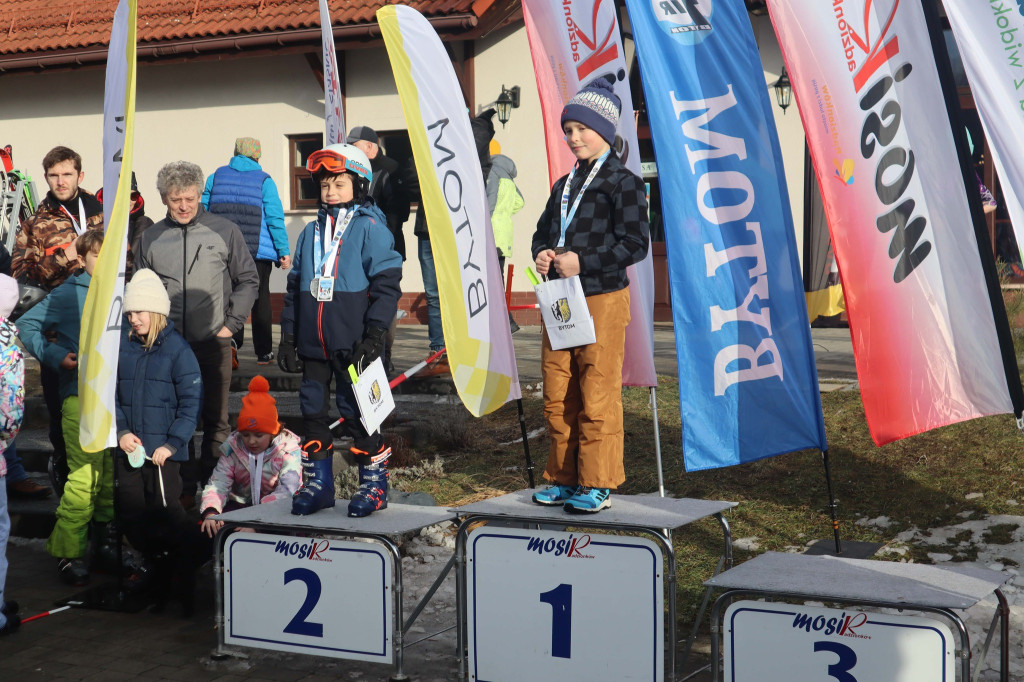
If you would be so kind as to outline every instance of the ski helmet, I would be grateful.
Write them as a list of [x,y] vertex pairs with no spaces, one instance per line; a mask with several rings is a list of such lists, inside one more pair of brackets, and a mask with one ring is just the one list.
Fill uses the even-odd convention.
[[339,174],[346,171],[351,172],[369,182],[372,180],[371,164],[365,153],[353,145],[341,143],[330,145],[313,153],[308,157],[306,167],[312,174],[322,171],[333,174]]

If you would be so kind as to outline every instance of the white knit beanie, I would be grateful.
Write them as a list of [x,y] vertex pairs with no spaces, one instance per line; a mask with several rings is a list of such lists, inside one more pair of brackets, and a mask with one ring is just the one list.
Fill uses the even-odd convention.
[[165,288],[159,276],[149,268],[136,271],[130,282],[125,285],[124,300],[124,312],[148,312],[159,313],[167,316],[170,311],[170,302]]

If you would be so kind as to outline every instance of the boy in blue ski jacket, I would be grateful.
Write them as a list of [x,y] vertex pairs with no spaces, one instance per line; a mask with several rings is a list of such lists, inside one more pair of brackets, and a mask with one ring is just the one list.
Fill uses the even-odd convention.
[[387,330],[396,313],[399,298],[402,262],[384,217],[367,193],[372,174],[369,161],[362,151],[349,144],[333,144],[310,155],[306,166],[322,190],[318,218],[306,226],[299,237],[287,283],[278,360],[283,371],[303,374],[300,390],[300,408],[307,427],[303,444],[303,484],[293,497],[292,514],[306,515],[335,505],[332,464],[333,436],[330,429],[329,401],[332,378],[335,385],[335,400],[346,432],[354,439],[351,451],[359,467],[360,487],[348,506],[348,516],[363,517],[387,506],[388,459],[391,453],[378,432],[369,435],[362,426],[347,369],[352,364],[359,373],[383,353]]
[[57,373],[62,407],[61,419],[69,471],[56,513],[56,522],[46,544],[47,551],[58,560],[57,572],[62,581],[70,585],[84,585],[89,581],[88,544],[90,534],[93,538],[96,563],[111,566],[116,559],[117,532],[107,526],[113,519],[113,461],[107,451],[85,452],[79,442],[80,419],[77,358],[82,317],[87,293],[105,233],[98,230],[87,230],[74,242],[76,250],[84,260],[85,271],[73,275],[18,320],[22,344],[41,364]]

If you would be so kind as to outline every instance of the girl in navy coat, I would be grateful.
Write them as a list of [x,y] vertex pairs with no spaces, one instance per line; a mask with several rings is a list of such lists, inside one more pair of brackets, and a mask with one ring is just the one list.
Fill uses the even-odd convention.
[[[189,345],[167,318],[171,304],[162,282],[152,270],[144,269],[137,272],[125,288],[124,307],[132,331],[121,342],[116,393],[116,412],[119,449],[125,454],[146,457],[139,469],[129,465],[126,457],[117,454],[117,501],[122,527],[132,545],[144,554],[151,566],[164,565],[168,576],[174,572],[182,586],[186,612],[191,612],[191,588],[199,536],[179,500],[183,488],[178,467],[187,460],[189,443],[196,428],[201,403],[202,385],[198,363]],[[167,601],[167,584],[155,586],[158,606]]]

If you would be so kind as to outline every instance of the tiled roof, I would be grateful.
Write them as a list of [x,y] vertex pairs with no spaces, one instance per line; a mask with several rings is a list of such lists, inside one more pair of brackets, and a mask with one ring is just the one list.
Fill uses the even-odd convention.
[[[188,39],[264,34],[290,30],[319,28],[318,0],[138,0],[138,45]],[[106,46],[118,0],[0,0],[0,56]],[[377,9],[392,2],[388,0],[328,0],[333,26],[373,23]],[[473,13],[474,7],[488,7],[490,3],[471,0],[408,0],[403,3],[414,7],[428,18]]]

